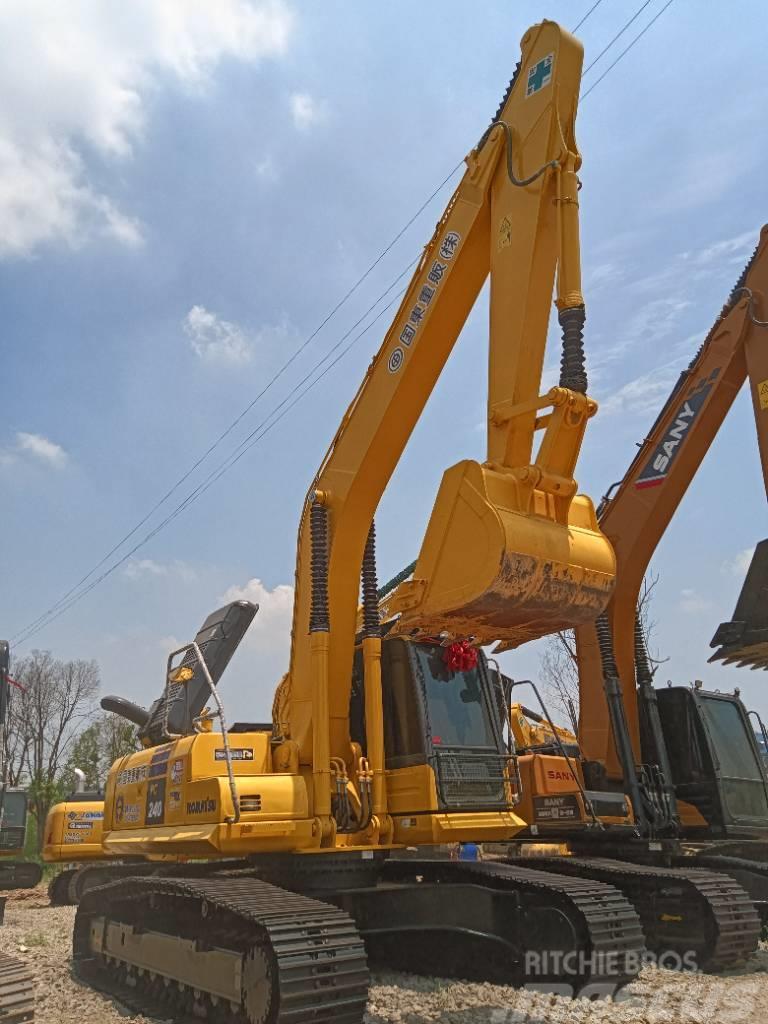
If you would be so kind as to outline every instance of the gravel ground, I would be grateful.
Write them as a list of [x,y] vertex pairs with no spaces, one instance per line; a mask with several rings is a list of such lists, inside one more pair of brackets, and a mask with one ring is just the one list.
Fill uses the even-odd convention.
[[[719,976],[683,974],[647,967],[634,984],[625,989],[620,1002],[590,1002],[497,986],[420,978],[402,974],[379,974],[374,977],[366,1024],[540,1024],[712,1024],[757,1024],[764,1019],[768,998],[768,948],[761,948],[742,970]],[[4,926],[0,928],[0,950],[30,963],[38,978],[36,1022],[44,1024],[157,1024],[80,985],[71,977],[69,963],[74,907],[50,908],[44,890],[9,894]]]

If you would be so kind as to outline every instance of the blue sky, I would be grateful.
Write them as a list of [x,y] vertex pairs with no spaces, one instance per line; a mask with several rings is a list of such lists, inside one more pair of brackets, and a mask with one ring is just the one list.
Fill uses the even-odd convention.
[[[0,15],[4,108],[0,115],[0,306],[3,310],[0,451],[2,566],[0,633],[11,636],[51,606],[126,534],[269,381],[477,140],[512,74],[524,29],[546,16],[573,27],[591,3],[386,4],[141,0],[123,7],[12,0]],[[743,26],[762,22],[763,5],[743,0],[738,22],[724,5],[678,0],[582,103],[576,129],[583,154],[581,212],[591,390],[602,406],[589,430],[579,470],[579,485],[596,499],[623,471],[677,375],[711,324],[753,246],[765,216],[765,91],[760,37]],[[261,601],[262,609],[224,684],[232,714],[254,720],[267,716],[273,688],[286,665],[296,533],[301,500],[339,420],[389,322],[385,314],[273,430],[198,500],[87,596],[16,651],[47,647],[60,657],[97,657],[105,689],[148,702],[160,688],[168,645],[191,637],[207,611],[239,593]],[[744,553],[766,534],[765,498],[748,402],[742,394],[653,562],[660,579],[653,610],[664,679],[742,688],[749,702],[768,714],[765,676],[706,666],[709,639],[720,620],[729,618],[744,574]],[[386,579],[415,557],[443,469],[465,456],[483,457],[487,310],[480,298],[379,510],[380,576]],[[304,351],[167,506],[168,511],[275,408],[418,254],[449,196],[445,188]],[[603,0],[581,30],[588,65],[640,4]],[[655,0],[585,79],[585,90],[663,4]],[[506,658],[509,672],[536,676],[539,654],[533,646]],[[134,536],[137,541],[163,517],[166,506]]]

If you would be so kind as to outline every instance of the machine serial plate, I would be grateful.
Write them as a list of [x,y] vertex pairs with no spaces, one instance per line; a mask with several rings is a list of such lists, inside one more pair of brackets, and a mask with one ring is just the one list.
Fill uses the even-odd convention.
[[538,821],[549,821],[578,820],[580,816],[578,800],[575,795],[564,795],[560,796],[546,796],[534,797],[534,818]]

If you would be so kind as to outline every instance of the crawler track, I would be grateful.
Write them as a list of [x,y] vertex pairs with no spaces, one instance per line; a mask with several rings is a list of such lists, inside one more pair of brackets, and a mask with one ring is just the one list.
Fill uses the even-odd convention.
[[19,861],[9,862],[0,861],[0,891],[5,891],[36,887],[42,879],[42,869],[40,865],[33,862]]
[[505,939],[516,951],[518,977],[506,979],[518,984],[568,985],[575,994],[614,992],[633,980],[641,966],[645,946],[640,920],[630,903],[617,888],[593,880],[550,874],[516,864],[497,862],[478,863],[404,860],[388,862],[384,868],[384,881],[444,886],[443,900],[451,902],[457,899],[462,887],[474,887],[501,896],[496,915],[506,926]]
[[609,883],[620,889],[635,908],[642,922],[648,948],[658,955],[671,952],[682,958],[687,955],[696,962],[683,961],[683,965],[711,972],[720,971],[745,961],[757,947],[760,931],[759,917],[748,895],[736,881],[725,873],[699,868],[668,868],[634,864],[603,858],[536,858],[536,868]]
[[74,876],[79,869],[75,868],[67,868],[55,875],[51,880],[48,886],[48,898],[52,906],[58,906],[71,905],[72,901],[69,895],[69,886]]
[[[746,891],[762,921],[768,924],[768,862],[727,854],[705,853],[694,856],[693,860],[696,865],[729,876]],[[680,857],[679,864],[684,859]],[[689,856],[684,860],[691,860]]]
[[0,954],[0,1021],[4,1024],[20,1024],[34,1020],[34,984],[32,972],[21,962],[4,954]]
[[78,905],[84,894],[94,888],[129,878],[165,876],[199,878],[229,870],[247,867],[248,862],[244,860],[226,860],[215,862],[195,862],[188,864],[177,864],[165,862],[143,862],[135,863],[105,862],[85,865],[75,868],[66,869],[54,877],[48,887],[48,895],[52,905]]
[[85,893],[77,911],[73,944],[74,966],[79,977],[115,995],[135,1009],[179,1021],[206,1018],[222,1024],[361,1024],[366,1006],[369,978],[363,943],[351,918],[333,906],[279,889],[252,876],[202,878],[131,878]]

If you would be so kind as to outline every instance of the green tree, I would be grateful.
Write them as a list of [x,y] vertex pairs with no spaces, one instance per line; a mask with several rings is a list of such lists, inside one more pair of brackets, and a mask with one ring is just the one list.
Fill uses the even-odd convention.
[[140,747],[136,727],[129,722],[117,715],[110,713],[103,713],[97,723],[99,730],[100,759],[102,778],[105,780],[111,766],[118,759],[141,748]]
[[89,790],[97,790],[103,787],[112,764],[120,758],[139,749],[139,743],[135,726],[116,715],[109,713],[101,713],[78,734],[71,747],[71,752],[66,766],[61,776],[62,788],[65,793],[73,791],[77,785],[76,768],[85,772],[85,788]]
[[34,651],[16,664],[14,673],[23,688],[15,697],[9,728],[16,729],[23,739],[23,775],[28,781],[30,808],[36,821],[38,848],[42,848],[46,815],[50,806],[63,795],[62,773],[70,758],[73,746],[85,724],[92,720],[95,700],[100,685],[97,662],[80,660],[62,662],[53,658],[50,652]]

